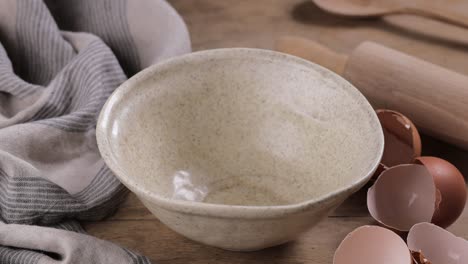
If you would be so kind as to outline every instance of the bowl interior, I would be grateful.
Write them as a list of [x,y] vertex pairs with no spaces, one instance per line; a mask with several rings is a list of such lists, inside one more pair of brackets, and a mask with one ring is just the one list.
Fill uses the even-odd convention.
[[371,107],[362,95],[346,81],[327,70],[299,59],[279,53],[247,49],[231,49],[196,53],[158,65],[136,76],[122,86],[107,106],[109,114],[104,120],[112,158],[123,172],[120,178],[131,178],[139,187],[166,198],[230,205],[283,205],[292,204],[320,197],[336,190],[348,187],[368,176],[380,159],[383,142],[381,128]]

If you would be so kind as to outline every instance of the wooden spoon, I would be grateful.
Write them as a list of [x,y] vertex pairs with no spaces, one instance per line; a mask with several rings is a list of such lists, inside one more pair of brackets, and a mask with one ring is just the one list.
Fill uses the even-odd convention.
[[441,5],[436,5],[428,1],[400,0],[312,0],[318,7],[328,12],[338,15],[360,17],[375,17],[393,14],[413,14],[427,17],[464,27],[468,27],[468,16],[448,10]]

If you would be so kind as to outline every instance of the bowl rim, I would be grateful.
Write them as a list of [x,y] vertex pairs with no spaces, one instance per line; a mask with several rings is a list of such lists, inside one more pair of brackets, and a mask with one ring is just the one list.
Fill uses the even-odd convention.
[[370,170],[363,176],[351,182],[324,195],[297,203],[282,205],[257,206],[243,205],[232,205],[208,203],[189,201],[166,198],[149,190],[127,175],[123,169],[119,166],[119,162],[113,154],[110,141],[106,135],[113,121],[110,117],[117,104],[126,98],[126,96],[135,86],[161,71],[167,70],[177,65],[193,60],[207,60],[215,58],[220,58],[229,53],[261,57],[287,62],[299,64],[315,71],[321,72],[348,86],[350,91],[355,93],[356,100],[361,100],[363,105],[367,105],[370,113],[370,118],[377,124],[379,123],[377,115],[370,104],[361,92],[341,76],[315,63],[287,54],[275,51],[253,48],[222,48],[199,51],[168,59],[151,66],[141,71],[119,86],[108,99],[100,112],[96,127],[96,137],[99,150],[106,164],[120,181],[140,198],[146,207],[145,200],[154,203],[159,207],[172,211],[176,211],[194,215],[200,215],[224,218],[274,218],[305,211],[311,207],[318,209],[327,208],[340,196],[346,197],[363,187],[373,175],[379,165],[384,149],[384,137],[381,126],[377,126],[378,149]]

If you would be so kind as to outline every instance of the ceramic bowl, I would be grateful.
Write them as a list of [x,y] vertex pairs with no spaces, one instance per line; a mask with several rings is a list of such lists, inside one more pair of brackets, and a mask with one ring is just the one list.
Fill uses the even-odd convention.
[[361,93],[341,77],[317,65],[289,55],[266,50],[237,48],[202,51],[168,60],[144,70],[120,86],[108,100],[101,113],[97,127],[98,145],[105,161],[115,174],[143,203],[159,220],[175,231],[191,239],[205,244],[236,251],[249,251],[277,245],[293,239],[313,226],[368,181],[379,164],[383,151],[383,133],[376,114]]

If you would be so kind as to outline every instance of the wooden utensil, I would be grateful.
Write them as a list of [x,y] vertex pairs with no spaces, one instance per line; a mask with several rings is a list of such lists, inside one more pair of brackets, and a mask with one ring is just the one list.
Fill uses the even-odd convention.
[[306,39],[294,37],[283,37],[276,42],[276,50],[295,55],[319,63],[344,77],[359,89],[367,98],[375,108],[382,108],[395,110],[401,112],[410,118],[420,130],[430,135],[462,148],[468,151],[468,77],[458,73],[375,43],[369,42],[362,43],[348,56],[337,53],[315,42]]
[[460,26],[468,27],[468,16],[453,12],[441,5],[437,5],[429,1],[397,0],[311,0],[320,8],[328,12],[339,15],[359,17],[374,17],[395,14],[413,14],[427,17],[439,20]]

